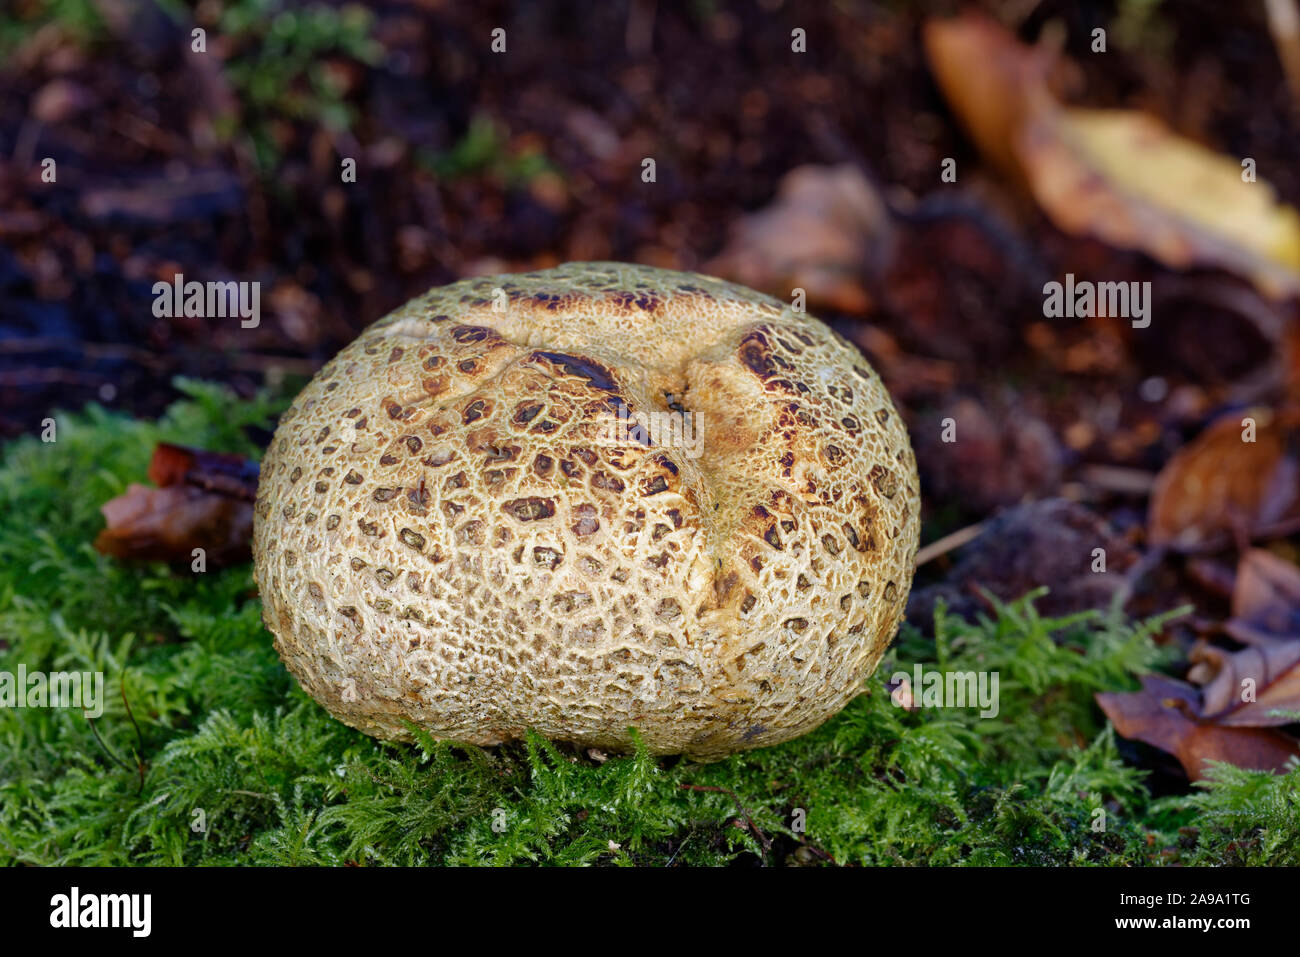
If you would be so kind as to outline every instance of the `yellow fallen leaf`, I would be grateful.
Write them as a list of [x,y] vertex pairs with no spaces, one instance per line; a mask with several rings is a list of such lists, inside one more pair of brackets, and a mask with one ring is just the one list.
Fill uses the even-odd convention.
[[1075,234],[1093,236],[1118,247],[1144,251],[1169,267],[1183,269],[1197,265],[1220,266],[1247,276],[1266,294],[1280,298],[1300,290],[1300,213],[1277,201],[1275,191],[1266,181],[1244,182],[1240,163],[1175,134],[1158,119],[1140,112],[1065,108],[1038,113],[1020,129],[1016,149],[1035,198],[1060,229]]

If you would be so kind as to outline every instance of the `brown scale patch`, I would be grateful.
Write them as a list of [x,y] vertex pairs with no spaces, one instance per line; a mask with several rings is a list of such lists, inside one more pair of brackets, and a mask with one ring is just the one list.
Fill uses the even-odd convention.
[[738,351],[738,355],[742,363],[761,379],[766,380],[772,377],[775,373],[775,365],[772,360],[771,348],[767,338],[762,331],[756,329],[748,333],[741,339]]
[[586,297],[572,294],[562,294],[550,292],[538,292],[527,298],[534,306],[547,311],[554,312],[564,309],[569,309],[575,306]]
[[584,503],[573,508],[574,520],[570,528],[577,537],[585,537],[593,534],[600,529],[600,525],[596,508],[592,505]]
[[887,499],[891,499],[899,492],[899,483],[898,476],[891,470],[880,465],[876,465],[871,469],[869,476],[873,485],[879,493]]
[[485,461],[498,463],[512,461],[518,456],[521,450],[519,446],[496,443],[487,446],[484,450]]
[[419,512],[425,512],[431,502],[432,496],[427,487],[422,476],[417,485],[407,491],[407,498],[413,509]]
[[541,402],[528,401],[517,406],[512,420],[521,425],[525,425],[529,423],[541,412],[544,407]]
[[502,504],[502,510],[521,522],[528,522],[552,517],[555,513],[555,504],[552,499],[537,497],[527,497],[509,501]]
[[452,329],[451,336],[457,342],[463,344],[484,342],[490,339],[499,340],[500,338],[494,330],[483,326],[459,325]]
[[617,494],[621,494],[624,490],[625,484],[622,480],[603,471],[599,471],[594,473],[589,481],[590,487]]
[[559,566],[563,559],[562,555],[558,550],[547,547],[534,547],[532,552],[533,562],[536,566],[545,568],[549,570],[553,570]]

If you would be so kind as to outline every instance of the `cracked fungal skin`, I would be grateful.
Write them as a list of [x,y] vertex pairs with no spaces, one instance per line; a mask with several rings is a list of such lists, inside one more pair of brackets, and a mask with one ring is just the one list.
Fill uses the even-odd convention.
[[[321,369],[283,417],[264,461],[255,515],[255,573],[277,650],[306,691],[341,721],[382,739],[410,740],[408,720],[439,738],[489,745],[520,737],[530,726],[548,737],[608,749],[628,749],[634,725],[652,751],[708,759],[793,738],[819,725],[861,691],[895,633],[907,602],[918,538],[919,484],[908,436],[881,381],[856,349],[821,323],[768,296],[705,276],[615,263],[578,263],[540,272],[471,279],[431,290],[375,323]],[[623,409],[693,416],[699,447],[640,430],[611,442],[609,423]]]

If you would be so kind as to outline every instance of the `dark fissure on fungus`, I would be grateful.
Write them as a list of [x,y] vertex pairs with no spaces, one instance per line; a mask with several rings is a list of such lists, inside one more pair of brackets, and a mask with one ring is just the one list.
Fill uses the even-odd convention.
[[[555,352],[536,350],[528,357],[529,361],[544,360],[558,367],[567,375],[584,379],[595,389],[609,394],[605,400],[609,410],[621,419],[628,420],[632,414],[629,406],[620,398],[621,394],[618,384],[610,370],[600,363],[587,357]],[[647,448],[653,446],[649,433],[640,423],[635,423],[628,429],[628,437]],[[527,421],[536,415],[536,411],[530,411]]]
[[618,388],[611,372],[601,364],[588,358],[561,353],[541,351],[534,351],[529,358],[533,361],[543,359],[561,368],[566,374],[587,379],[594,388],[607,392],[616,392]]

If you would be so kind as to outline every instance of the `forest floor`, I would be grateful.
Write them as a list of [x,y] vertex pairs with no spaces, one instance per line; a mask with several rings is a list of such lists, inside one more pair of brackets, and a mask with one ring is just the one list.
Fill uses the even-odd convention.
[[[1187,767],[1252,742],[1296,754],[1295,728],[1268,717],[1232,732],[1206,718],[1213,677],[1233,675],[1262,630],[1278,642],[1300,639],[1295,478],[1300,368],[1295,300],[1264,297],[1241,269],[1171,269],[1155,255],[1064,230],[971,136],[926,57],[925,24],[958,4],[631,3],[582,5],[280,3],[275,0],[120,5],[83,0],[18,0],[0,18],[0,438],[0,666],[105,671],[111,700],[98,722],[38,709],[0,711],[0,860],[34,863],[608,862],[613,863],[1300,863],[1300,771],[1273,775],[1244,758],[1190,784]],[[723,274],[785,298],[792,282],[809,287],[812,311],[862,348],[891,390],[913,436],[923,483],[925,545],[959,535],[920,568],[904,632],[864,695],[818,732],[713,765],[576,752],[537,741],[495,749],[385,746],[335,723],[296,688],[270,647],[246,563],[193,581],[160,564],[120,563],[93,550],[103,504],[143,476],[157,440],[260,456],[278,412],[312,373],[365,326],[427,287],[471,275],[603,258]],[[1262,11],[1214,3],[1049,3],[983,3],[1021,41],[1055,48],[1054,91],[1074,105],[1148,111],[1180,135],[1230,158],[1250,157],[1284,203],[1300,204],[1300,121]],[[1207,688],[1197,720],[1171,748],[1119,738],[1094,695],[1134,690],[1151,669]],[[1004,706],[998,716],[894,708],[886,680],[914,664],[1001,671]],[[1043,283],[1067,274],[1153,283],[1157,318],[1149,331],[1115,320],[1064,322],[1044,318]],[[816,216],[788,240],[828,262],[756,273],[753,240],[799,170],[862,217]],[[152,284],[174,277],[261,282],[261,324],[155,316]],[[1299,713],[1300,666],[1269,644],[1275,707]],[[1246,414],[1261,418],[1261,452],[1221,442]],[[57,444],[36,438],[49,415],[60,423]],[[809,53],[791,56],[793,30],[805,30]],[[1096,24],[1108,27],[1108,52],[1092,51]],[[1227,503],[1205,491],[1234,475]],[[490,49],[496,27],[507,27],[507,53]],[[945,420],[960,424],[961,442],[941,440]],[[356,182],[340,180],[343,159],[357,160]],[[206,30],[206,53],[192,52],[193,28]],[[643,182],[643,158],[656,158],[656,181]],[[1133,737],[1170,742],[1145,725]]]

